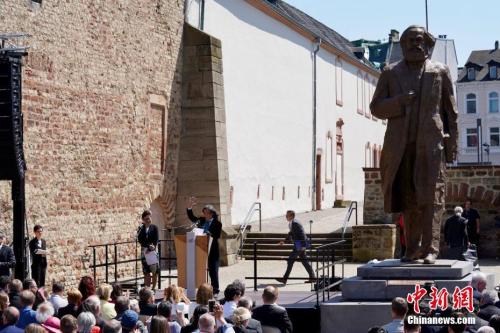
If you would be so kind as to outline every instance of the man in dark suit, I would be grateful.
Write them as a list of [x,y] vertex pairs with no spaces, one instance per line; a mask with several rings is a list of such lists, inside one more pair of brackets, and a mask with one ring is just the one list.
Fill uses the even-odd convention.
[[[297,219],[295,219],[295,211],[289,210],[286,214],[286,220],[288,221],[289,231],[286,241],[292,241],[293,245],[293,250],[288,259],[287,264],[287,268],[283,278],[278,278],[277,281],[286,284],[288,278],[290,274],[295,261],[298,256],[309,275],[309,280],[305,282],[307,283],[311,282],[315,280],[315,275],[313,270],[311,266],[306,257],[306,252],[307,244],[306,235],[303,227]],[[280,241],[280,245],[284,245],[284,241]]]
[[212,205],[206,205],[202,210],[203,216],[198,217],[194,215],[192,207],[196,204],[196,199],[192,196],[188,202],[187,214],[189,219],[199,228],[203,229],[205,234],[209,235],[213,239],[209,250],[208,261],[208,267],[210,279],[214,294],[219,294],[219,282],[218,275],[220,254],[219,253],[219,246],[218,241],[221,235],[222,224],[218,219],[217,211],[215,209]]
[[18,309],[14,307],[6,307],[8,308],[4,310],[2,315],[3,325],[4,329],[0,330],[1,333],[20,333],[24,332],[24,330],[20,328],[15,326],[20,316],[20,313]]
[[262,326],[269,326],[278,328],[282,333],[291,333],[293,329],[292,323],[289,318],[286,309],[276,304],[279,295],[278,288],[271,286],[267,286],[264,290],[262,295],[263,305],[257,307],[253,310],[252,317],[260,322]]
[[46,240],[42,239],[43,227],[40,225],[35,225],[34,228],[35,237],[29,242],[29,247],[31,255],[32,261],[31,270],[32,268],[32,277],[36,282],[39,288],[45,286],[45,280],[47,264],[46,252]]
[[10,268],[14,268],[16,264],[16,261],[12,248],[4,244],[6,239],[5,233],[1,232],[0,233],[0,276],[9,276],[11,275]]
[[145,255],[152,251],[156,252],[157,247],[159,240],[159,234],[158,229],[156,225],[152,224],[151,213],[149,210],[145,210],[142,214],[142,223],[139,227],[137,237],[139,242],[141,246],[141,258],[142,266],[144,277],[144,283],[146,287],[151,287],[152,283],[152,289],[155,289],[158,275],[159,267],[158,263],[148,265]]

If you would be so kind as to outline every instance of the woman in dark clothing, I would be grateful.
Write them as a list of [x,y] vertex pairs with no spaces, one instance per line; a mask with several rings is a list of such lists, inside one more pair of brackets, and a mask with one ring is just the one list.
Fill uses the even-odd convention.
[[96,290],[95,286],[94,281],[91,276],[85,276],[81,278],[78,288],[82,295],[82,302],[86,300],[89,296],[94,295],[95,295]]
[[46,252],[46,240],[42,239],[43,227],[37,224],[34,228],[35,237],[29,242],[29,247],[32,260],[32,266],[31,264],[32,273],[32,277],[36,282],[38,287],[43,287],[45,284],[45,280],[47,264]]
[[187,325],[183,327],[182,326],[181,333],[191,333],[197,330],[198,328],[198,322],[200,317],[204,314],[209,312],[208,307],[203,305],[200,305],[195,308],[190,324]]
[[76,288],[72,288],[68,291],[67,295],[68,305],[59,309],[57,315],[60,319],[61,318],[65,315],[71,315],[77,318],[80,312],[79,308],[80,308],[81,303],[82,299],[82,295],[80,291]]
[[153,316],[157,314],[157,306],[154,301],[154,292],[148,287],[143,287],[139,292],[139,301],[140,315]]

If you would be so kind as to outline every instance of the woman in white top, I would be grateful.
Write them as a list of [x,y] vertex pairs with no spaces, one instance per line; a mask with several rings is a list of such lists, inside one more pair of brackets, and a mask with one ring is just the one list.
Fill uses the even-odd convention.
[[188,306],[190,302],[184,292],[184,289],[174,284],[172,284],[164,290],[164,300],[170,302],[172,305],[172,309],[171,320],[177,320],[181,326],[181,327],[187,325],[188,321],[186,317],[188,314]]
[[188,317],[190,319],[192,318],[194,311],[198,305],[203,305],[208,307],[208,304],[209,300],[213,299],[213,289],[211,285],[207,283],[202,283],[198,288],[196,294],[196,298],[195,302],[192,302],[189,304]]

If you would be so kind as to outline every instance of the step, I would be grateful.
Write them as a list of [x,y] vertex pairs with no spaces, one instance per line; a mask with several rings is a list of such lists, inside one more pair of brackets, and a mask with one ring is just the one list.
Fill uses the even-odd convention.
[[[258,244],[257,249],[258,250],[284,250],[289,251],[293,249],[293,246],[290,244],[285,245],[273,244]],[[339,244],[336,248],[335,246],[335,250],[344,250],[346,249],[351,250],[352,248],[352,244],[347,244],[343,243],[345,244]],[[246,250],[253,251],[254,246],[250,243],[245,243],[243,246],[243,250]],[[321,244],[314,244],[313,242],[312,246],[312,250],[313,252],[316,247],[321,246]]]
[[[248,232],[246,237],[261,238],[278,238],[285,237],[289,234],[287,233],[279,233],[257,232]],[[342,238],[342,233],[313,233],[311,238]],[[352,233],[345,232],[347,233],[344,234],[344,238],[352,238]],[[306,235],[309,236],[309,233],[306,232]]]
[[[259,261],[263,260],[267,260],[282,261],[287,259],[289,257],[287,256],[281,256],[263,255],[259,255],[258,258]],[[251,261],[253,260],[253,256],[245,256],[244,254],[243,258],[246,260]],[[352,256],[346,256],[348,255],[342,257],[346,259],[347,263],[348,262],[352,261]]]

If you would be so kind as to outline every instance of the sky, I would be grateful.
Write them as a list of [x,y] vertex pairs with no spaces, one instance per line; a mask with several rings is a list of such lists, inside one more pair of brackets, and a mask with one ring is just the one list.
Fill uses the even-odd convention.
[[[372,40],[386,39],[391,29],[396,29],[401,33],[408,25],[417,24],[425,26],[425,0],[284,0],[335,30],[349,40],[354,40],[362,38]],[[500,0],[428,0],[429,30],[435,37],[446,34],[448,39],[454,39],[459,67],[464,65],[471,51],[478,50],[493,49],[495,40],[500,40]]]

